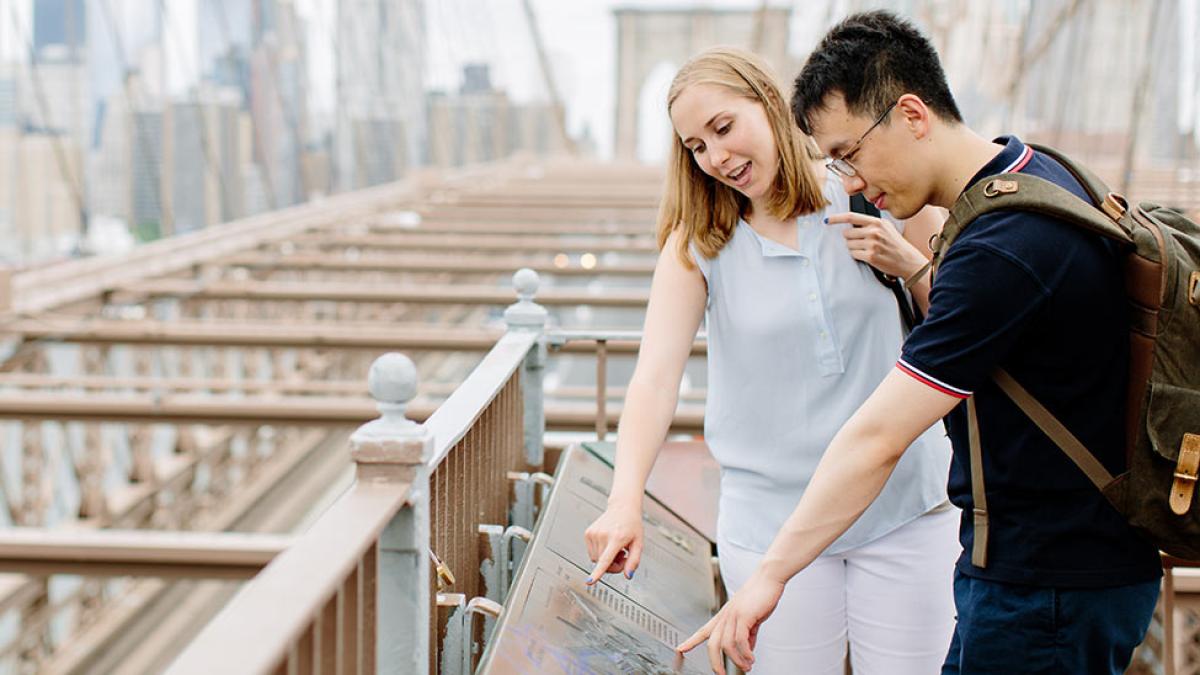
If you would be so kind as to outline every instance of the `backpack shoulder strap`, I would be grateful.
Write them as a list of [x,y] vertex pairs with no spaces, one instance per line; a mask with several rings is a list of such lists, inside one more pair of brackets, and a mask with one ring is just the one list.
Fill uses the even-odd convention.
[[1113,480],[1113,476],[1073,434],[1005,370],[999,368],[993,375],[993,379],[999,387],[1030,419],[1049,438],[1072,460],[1097,488],[1104,490]]
[[995,211],[1024,211],[1044,214],[1072,224],[1125,245],[1132,246],[1133,241],[1129,231],[1130,225],[1127,212],[1119,211],[1110,216],[1107,211],[1088,203],[1064,188],[1040,177],[1019,173],[998,174],[979,181],[960,196],[951,209],[941,234],[936,238],[934,262],[936,268],[954,241],[969,224],[979,217]]
[[[903,325],[906,332],[911,332],[919,321],[918,312],[907,296],[902,281],[888,275],[873,267],[868,265],[876,279],[893,293],[897,301]],[[849,203],[852,212],[877,218],[881,218],[881,212],[860,193],[856,193],[849,196]]]
[[1102,204],[1111,191],[1107,184],[1086,167],[1080,164],[1061,152],[1051,147],[1038,144],[1030,143],[1029,147],[1050,157],[1066,168],[1083,187],[1095,204]]

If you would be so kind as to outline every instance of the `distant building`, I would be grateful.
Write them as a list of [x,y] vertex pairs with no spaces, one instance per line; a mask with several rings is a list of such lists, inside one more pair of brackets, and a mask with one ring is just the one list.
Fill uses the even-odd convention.
[[144,109],[132,111],[131,118],[132,124],[130,157],[131,165],[130,187],[131,191],[131,228],[143,238],[154,238],[169,230],[169,215],[165,209],[166,203],[164,186],[171,185],[163,171],[164,139],[164,116],[162,110]]
[[427,107],[424,103],[423,74],[425,63],[424,4],[422,0],[339,0],[337,35],[337,114],[334,139],[334,176],[337,190],[350,190],[402,178],[409,167],[420,163],[426,130]]
[[14,239],[6,244],[5,255],[19,262],[30,262],[68,255],[78,243],[81,232],[81,213],[75,192],[81,185],[75,182],[81,175],[80,150],[67,136],[43,133],[27,133],[19,135],[13,130],[0,130],[0,157],[16,157],[14,164],[0,164],[0,195],[7,191],[7,209],[8,227],[0,225],[0,229],[7,230]]
[[505,92],[493,89],[487,65],[471,65],[464,68],[464,82],[458,94],[430,93],[426,98],[428,127],[429,131],[423,151],[425,164],[444,168],[500,160],[519,151],[543,156],[561,154],[567,150],[558,129],[554,106],[544,103],[514,104]]
[[15,127],[18,123],[18,81],[14,74],[7,72],[0,72],[0,127]]
[[237,178],[240,165],[240,111],[234,98],[221,101],[205,95],[200,101],[175,103],[171,107],[169,152],[165,160],[170,167],[171,202],[174,234],[185,233],[239,217],[243,210],[243,189]]
[[33,41],[35,57],[40,59],[45,48],[57,46],[63,46],[69,60],[78,63],[82,58],[86,42],[86,34],[87,24],[84,0],[33,0]]

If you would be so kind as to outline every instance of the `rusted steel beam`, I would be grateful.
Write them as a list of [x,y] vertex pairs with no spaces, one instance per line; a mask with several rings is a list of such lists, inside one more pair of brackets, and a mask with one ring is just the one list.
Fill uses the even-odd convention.
[[201,262],[238,251],[250,249],[264,242],[287,237],[347,220],[371,217],[383,209],[394,209],[396,205],[419,197],[420,193],[415,183],[398,183],[336,196],[320,202],[302,205],[255,216],[140,246],[125,255],[74,260],[18,273],[12,279],[13,309],[22,313],[33,313],[94,297],[116,284],[177,272]]
[[[367,388],[360,380],[273,380],[153,376],[137,377],[107,376],[58,376],[28,373],[0,373],[0,387],[15,387],[37,389],[79,389],[93,391],[114,391],[143,390],[167,392],[186,392],[190,391],[213,392],[269,392],[303,395],[362,395]],[[436,386],[432,383],[424,388],[427,393],[445,394],[447,385]]]
[[27,528],[0,529],[0,571],[33,575],[72,574],[87,576],[138,576],[231,579],[251,578],[291,544],[292,537],[264,534],[137,530],[74,530]]
[[540,210],[524,209],[517,207],[484,206],[456,208],[452,205],[418,209],[423,219],[427,218],[431,221],[438,219],[451,220],[478,220],[504,222],[518,220],[522,222],[543,223],[554,223],[569,222],[595,224],[600,223],[616,223],[624,225],[644,225],[655,222],[657,209],[619,210],[556,210],[548,209]]
[[356,247],[368,250],[411,250],[549,252],[631,253],[656,254],[659,248],[652,238],[640,237],[624,240],[618,237],[598,237],[586,238],[543,236],[501,236],[441,234],[419,231],[397,234],[375,234],[355,235],[317,232],[290,237],[287,241],[297,245],[329,247]]
[[509,222],[483,218],[472,220],[440,219],[436,215],[423,218],[419,225],[398,224],[384,219],[345,227],[337,230],[349,234],[356,234],[363,225],[372,232],[391,233],[417,231],[447,234],[535,235],[632,236],[655,237],[656,233],[653,223],[581,223],[565,221],[547,222],[528,222],[517,220]]
[[[331,397],[248,397],[232,399],[198,395],[94,395],[26,391],[0,394],[0,419],[19,419],[201,424],[237,424],[310,426],[348,426],[364,423],[378,416],[376,404],[369,398]],[[595,428],[595,408],[587,405],[554,404],[546,406],[546,421],[549,428],[564,430],[587,430]],[[678,410],[672,429],[683,432],[702,432],[703,411],[691,408]],[[422,422],[434,412],[436,405],[415,403],[407,411],[410,418]],[[610,428],[619,421],[620,406],[610,406],[607,417]]]
[[[658,208],[659,198],[658,193],[646,193],[625,199],[611,195],[581,196],[559,195],[538,195],[527,192],[518,192],[507,197],[471,195],[456,196],[440,203],[429,203],[430,206],[439,207],[445,206],[487,208],[519,208],[525,210],[550,210],[554,211],[587,210],[607,211],[620,210],[652,210]],[[567,186],[564,191],[573,189]]]
[[378,324],[298,324],[286,323],[178,320],[172,321],[88,319],[57,317],[19,320],[0,325],[0,333],[31,339],[83,343],[108,343],[245,347],[442,350],[447,351],[486,351],[500,338],[502,331],[451,329],[431,325],[394,327]]
[[[441,285],[424,285],[416,287],[381,287],[377,284],[334,282],[244,282],[224,281],[208,282],[184,279],[160,279],[123,285],[113,297],[117,301],[134,299],[125,296],[176,297],[205,300],[320,301],[450,304],[510,305],[515,295],[511,289],[487,286]],[[544,305],[581,305],[644,308],[648,298],[648,290],[607,290],[602,294],[569,290],[550,289],[538,292],[537,303]]]
[[[497,331],[419,325],[389,326],[378,324],[287,323],[217,321],[168,321],[56,318],[17,320],[0,327],[0,335],[9,335],[31,340],[79,343],[281,348],[394,349],[440,351],[488,351],[504,333]],[[632,331],[630,337],[622,335],[606,343],[608,353],[636,354],[640,343]],[[574,340],[562,345],[551,337],[551,349],[557,352],[574,353],[596,353],[596,341]],[[706,354],[706,341],[700,340],[693,344],[692,355]],[[17,380],[0,375],[0,382]]]
[[[365,392],[365,385],[359,380],[263,380],[174,377],[59,376],[25,373],[0,373],[0,387],[16,387],[30,389],[69,389],[91,391],[124,391],[135,390],[161,392],[221,392],[268,392],[304,396],[310,395],[329,396],[338,395],[359,396]],[[595,386],[559,386],[546,391],[547,397],[565,399],[595,397]],[[447,382],[430,382],[422,386],[422,396],[443,397],[453,392],[458,384]],[[680,401],[705,401],[706,389],[700,388],[680,391]],[[607,399],[623,399],[627,388],[609,386],[607,390]],[[577,346],[573,345],[566,351],[574,351]],[[610,342],[609,351],[614,351]]]
[[578,260],[567,260],[556,263],[550,256],[535,260],[518,258],[506,259],[493,256],[436,256],[398,255],[386,256],[376,255],[348,258],[341,258],[325,253],[299,253],[288,255],[265,252],[239,254],[217,261],[218,266],[245,267],[253,269],[297,269],[344,272],[382,271],[387,272],[418,272],[472,274],[509,274],[522,267],[528,267],[541,274],[559,276],[645,276],[653,273],[654,265],[653,261],[610,263],[597,260],[591,268],[583,267]]

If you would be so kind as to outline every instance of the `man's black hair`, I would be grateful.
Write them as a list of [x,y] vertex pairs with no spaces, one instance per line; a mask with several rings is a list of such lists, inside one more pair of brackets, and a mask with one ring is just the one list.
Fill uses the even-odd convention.
[[809,57],[796,79],[791,104],[793,114],[800,128],[807,134],[813,134],[808,116],[824,107],[829,94],[841,93],[847,109],[851,114],[874,117],[881,114],[905,93],[915,94],[941,118],[961,123],[961,115],[950,91],[938,56],[931,42],[911,23],[889,12],[880,10],[851,15],[830,30]]

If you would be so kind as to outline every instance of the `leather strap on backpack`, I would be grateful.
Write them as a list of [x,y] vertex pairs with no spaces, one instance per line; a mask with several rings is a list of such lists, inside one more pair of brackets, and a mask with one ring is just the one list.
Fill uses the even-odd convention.
[[[1077,438],[1007,372],[999,368],[993,375],[993,379],[1001,390],[1033,421],[1035,425],[1061,449],[1097,487],[1103,490],[1113,479],[1112,475]],[[972,494],[974,505],[974,544],[972,554],[972,564],[978,567],[986,567],[987,557],[988,519],[982,460],[982,454],[975,400],[973,395],[968,401],[968,432]],[[1197,437],[1195,457],[1200,461],[1200,437]],[[1189,484],[1189,488],[1194,487],[1195,478]],[[1191,489],[1187,496],[1190,503]]]
[[971,396],[967,401],[968,411],[968,431],[970,458],[970,467],[973,505],[973,522],[974,532],[973,537],[972,564],[981,568],[986,567],[989,528],[986,497],[983,474],[982,456],[975,397]]
[[998,369],[992,377],[1000,388],[1036,425],[1049,438],[1082,470],[1096,487],[1102,490],[1112,482],[1113,477],[1108,471],[1083,444],[1036,399],[1003,369]]
[[1190,509],[1200,467],[1200,435],[1185,433],[1182,440],[1172,486],[1171,495],[1169,500],[1172,511],[1177,515],[1185,515]]

